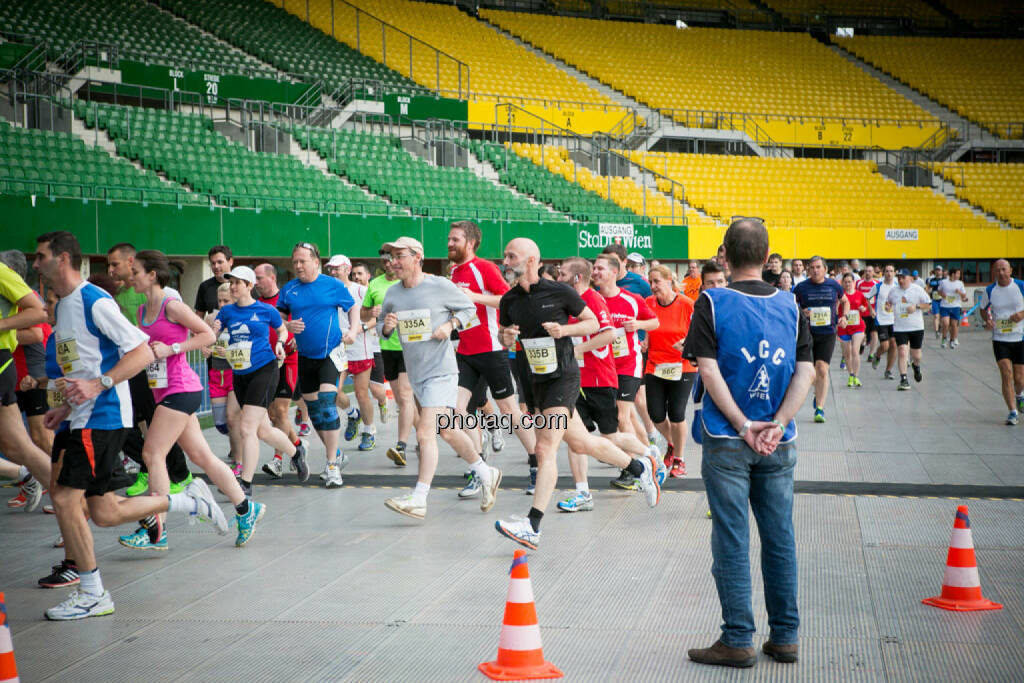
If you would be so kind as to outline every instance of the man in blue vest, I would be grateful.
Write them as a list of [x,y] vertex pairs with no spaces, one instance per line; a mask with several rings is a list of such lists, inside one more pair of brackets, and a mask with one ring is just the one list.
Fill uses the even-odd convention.
[[769,237],[761,220],[745,218],[731,224],[724,237],[725,254],[733,276],[729,287],[705,289],[696,302],[683,356],[696,362],[706,391],[702,410],[703,450],[702,473],[712,517],[712,568],[723,612],[722,637],[709,648],[688,650],[689,658],[699,663],[738,667],[752,667],[757,657],[752,645],[755,623],[752,609],[749,564],[748,502],[755,515],[762,546],[762,570],[770,635],[762,650],[779,662],[796,662],[799,619],[797,604],[797,569],[792,515],[796,428],[794,418],[807,395],[814,373],[810,325],[791,293],[779,290],[762,280],[762,269],[769,256]]

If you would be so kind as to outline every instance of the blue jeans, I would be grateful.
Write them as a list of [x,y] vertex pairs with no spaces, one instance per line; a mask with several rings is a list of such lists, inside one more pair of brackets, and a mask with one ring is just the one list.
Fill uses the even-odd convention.
[[761,542],[761,564],[771,641],[780,645],[797,643],[799,622],[797,602],[797,565],[792,517],[794,469],[796,461],[795,443],[781,445],[770,457],[756,455],[742,440],[711,437],[704,433],[702,473],[712,516],[712,570],[721,603],[723,620],[721,641],[727,646],[740,648],[751,647],[755,626],[751,600],[751,584],[749,562],[748,500],[755,517]]

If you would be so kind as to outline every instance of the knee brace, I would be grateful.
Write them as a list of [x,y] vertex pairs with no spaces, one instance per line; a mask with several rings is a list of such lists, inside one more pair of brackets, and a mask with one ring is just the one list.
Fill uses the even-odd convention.
[[214,424],[217,431],[224,435],[227,435],[229,431],[226,420],[227,404],[215,404],[211,406]]
[[319,431],[330,431],[340,429],[340,419],[336,403],[337,395],[336,391],[320,392],[318,394],[317,400],[313,402],[316,406],[314,413],[313,405],[310,405],[310,420],[315,428]]

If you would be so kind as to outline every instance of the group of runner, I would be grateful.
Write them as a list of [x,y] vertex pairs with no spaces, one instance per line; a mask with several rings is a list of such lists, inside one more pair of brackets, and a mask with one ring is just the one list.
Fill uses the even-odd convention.
[[[384,501],[396,513],[423,520],[438,459],[438,435],[467,463],[467,482],[458,497],[477,497],[483,512],[494,506],[503,472],[485,459],[503,445],[501,425],[512,430],[526,451],[531,503],[525,516],[496,521],[496,531],[526,547],[537,548],[557,479],[556,452],[565,440],[576,491],[555,507],[566,514],[594,509],[587,474],[588,455],[621,470],[613,485],[641,491],[648,506],[657,506],[664,477],[685,477],[686,410],[698,371],[681,353],[699,292],[727,285],[727,273],[717,260],[690,263],[682,283],[672,271],[612,244],[593,260],[571,257],[545,266],[536,243],[519,237],[505,246],[501,267],[477,256],[483,235],[471,220],[452,223],[448,237],[449,277],[424,272],[424,246],[408,236],[381,245],[381,274],[340,254],[324,261],[316,244],[300,241],[290,253],[295,278],[279,287],[274,265],[236,266],[229,246],[217,245],[208,252],[211,277],[200,284],[193,308],[170,286],[175,266],[164,254],[119,243],[108,253],[108,274],[81,280],[81,247],[69,232],[40,235],[33,263],[47,292],[45,302],[24,284],[25,275],[1,265],[0,378],[4,379],[2,452],[20,466],[19,506],[33,510],[49,488],[66,558],[38,583],[45,588],[81,584],[69,599],[47,612],[50,619],[75,619],[110,613],[114,605],[98,574],[88,520],[105,527],[139,519],[139,528],[119,539],[128,549],[167,550],[166,512],[184,512],[227,533],[227,521],[203,479],[191,475],[185,458],[205,473],[234,506],[237,547],[249,542],[267,507],[254,499],[253,478],[260,465],[259,441],[275,450],[261,470],[273,478],[285,477],[284,459],[301,482],[310,478],[305,435],[315,433],[325,451],[324,487],[341,488],[346,443],[357,438],[360,452],[376,448],[376,423],[388,420],[388,385],[397,405],[398,439],[385,453],[397,467],[405,467],[414,426],[419,471],[414,489]],[[967,296],[956,270],[924,291],[909,272],[886,265],[877,280],[872,268],[830,279],[824,259],[813,257],[792,292],[810,322],[815,365],[815,422],[824,422],[829,366],[838,336],[850,387],[859,387],[862,346],[874,368],[886,355],[886,379],[898,368],[900,390],[910,388],[907,365],[920,383],[923,315],[938,292],[940,317],[954,323]],[[1024,398],[1024,282],[1012,278],[1008,262],[998,261],[982,312],[993,339],[1011,424],[1016,424]],[[214,455],[198,424],[202,382],[186,358],[190,351],[204,355],[214,424],[230,440],[229,464]],[[765,273],[781,289],[789,281],[779,259]],[[26,357],[19,377],[4,364],[16,348]],[[125,473],[123,453],[139,462],[134,480]],[[941,327],[955,349],[957,323]],[[352,377],[354,401],[340,389]],[[295,402],[297,424],[288,415]]]

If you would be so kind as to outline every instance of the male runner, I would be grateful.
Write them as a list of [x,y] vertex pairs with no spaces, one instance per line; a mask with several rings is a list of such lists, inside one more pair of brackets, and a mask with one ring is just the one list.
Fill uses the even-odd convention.
[[794,287],[807,279],[807,275],[805,271],[804,262],[800,259],[792,259],[791,264],[793,284]]
[[[362,322],[363,328],[366,333],[364,338],[369,356],[373,362],[369,378],[369,392],[377,402],[379,418],[381,423],[386,423],[388,419],[388,404],[386,382],[383,372],[383,362],[379,340],[374,326]],[[352,281],[364,287],[368,294],[370,278],[370,268],[365,262],[355,262],[350,276]],[[360,390],[359,386],[356,386],[357,397]],[[361,304],[365,296],[356,302]],[[360,317],[362,320],[361,307],[360,307]]]
[[815,370],[814,391],[814,422],[825,423],[824,407],[829,385],[829,367],[836,341],[837,316],[845,316],[849,308],[849,304],[842,287],[836,280],[826,277],[827,265],[822,257],[814,255],[809,262],[809,279],[794,287],[793,294],[810,321],[813,343],[813,353]]
[[[864,346],[867,346],[869,353],[866,361],[870,363],[874,361],[874,354],[878,345],[875,316],[862,316],[865,326],[865,340],[862,348],[857,350],[859,354],[863,351]],[[874,268],[871,264],[865,266],[863,277],[855,281],[855,287],[865,298],[870,299],[872,290],[878,281],[875,277]]]
[[395,512],[418,519],[425,518],[428,492],[437,466],[438,452],[436,437],[438,433],[466,461],[481,485],[481,510],[487,512],[493,507],[502,475],[499,469],[486,464],[474,448],[468,435],[453,424],[443,425],[444,419],[450,419],[457,403],[459,374],[451,339],[452,331],[466,328],[475,314],[474,305],[462,291],[446,279],[422,272],[423,248],[421,242],[409,237],[402,237],[383,246],[391,256],[394,272],[400,279],[401,284],[388,289],[381,308],[382,320],[377,326],[381,338],[386,339],[396,333],[401,337],[403,354],[409,380],[419,409],[416,430],[419,447],[419,470],[416,486],[411,494],[386,500],[385,505]]
[[986,328],[993,332],[993,349],[1001,379],[1001,391],[1009,412],[1006,421],[1006,425],[1016,425],[1019,421],[1020,412],[1024,410],[1024,280],[1012,278],[1012,270],[1008,260],[1000,259],[993,264],[994,282],[984,289],[981,311]]
[[181,512],[215,522],[219,533],[227,534],[227,521],[203,479],[194,479],[182,494],[121,498],[112,492],[127,482],[118,456],[132,419],[127,380],[141,371],[154,359],[146,334],[128,322],[112,297],[80,277],[81,250],[77,239],[69,232],[51,232],[38,237],[34,268],[51,284],[61,299],[57,307],[55,329],[57,360],[65,377],[65,404],[47,412],[46,423],[51,429],[67,418],[71,423],[62,466],[52,496],[69,557],[75,558],[81,585],[67,600],[45,612],[50,620],[74,620],[113,613],[115,607],[109,592],[104,589],[94,553],[92,533],[81,508],[84,496],[92,521],[105,528],[165,512]]
[[[516,517],[494,523],[498,532],[528,548],[536,549],[540,541],[540,523],[557,481],[557,450],[564,437],[572,451],[591,455],[605,462],[628,470],[640,479],[640,487],[649,506],[654,507],[660,499],[660,487],[655,478],[656,466],[655,457],[632,459],[608,440],[590,436],[574,408],[580,388],[579,373],[571,337],[597,334],[599,326],[597,319],[579,295],[565,284],[543,279],[539,276],[540,252],[535,242],[525,238],[515,238],[506,246],[504,256],[506,279],[516,283],[501,299],[499,306],[499,333],[504,347],[511,348],[519,335],[529,366],[529,376],[524,380],[530,384],[536,417],[538,472],[532,507],[525,518]],[[580,322],[568,325],[570,316],[576,317]]]
[[931,312],[933,319],[933,325],[935,337],[938,340],[940,336],[940,309],[942,300],[942,296],[939,290],[939,286],[944,278],[943,266],[938,265],[934,267],[930,276],[925,282],[925,290],[931,297]]
[[782,256],[777,253],[773,253],[769,256],[766,268],[762,271],[762,279],[773,286],[777,288],[782,269]]
[[907,373],[908,354],[910,357],[916,382],[922,382],[922,373],[920,365],[922,354],[924,327],[922,311],[927,310],[930,305],[929,295],[920,287],[914,283],[912,274],[907,269],[901,269],[898,273],[898,286],[891,290],[886,298],[885,308],[894,314],[894,330],[897,347],[900,378],[898,390],[902,391],[910,389]]
[[[288,414],[292,401],[302,399],[298,387],[298,353],[294,343],[285,343],[286,356],[280,368],[280,375],[273,401],[268,409],[268,415],[274,427],[280,430],[297,448],[301,446],[303,451],[308,451],[308,444],[304,443],[296,433]],[[270,262],[255,266],[256,283],[253,292],[257,301],[277,308],[280,292],[277,281],[276,269]],[[279,451],[275,451],[271,460],[262,466],[262,471],[275,478],[281,478],[283,474],[283,456]],[[271,348],[275,348],[277,341],[277,331],[270,325],[269,340]],[[293,469],[298,471],[297,464]]]
[[883,278],[876,283],[869,296],[876,314],[876,329],[879,345],[875,350],[872,362],[872,367],[877,369],[882,352],[886,353],[886,368],[884,372],[884,378],[888,380],[896,379],[892,372],[896,364],[897,354],[893,325],[894,321],[893,312],[885,310],[885,303],[891,290],[898,285],[895,279],[895,270],[893,264],[888,264],[883,269]]
[[700,263],[693,259],[688,262],[688,267],[686,275],[682,282],[682,294],[695,301],[701,290],[702,283]]
[[938,290],[942,298],[939,309],[941,321],[941,340],[940,347],[945,348],[948,337],[950,349],[956,349],[959,345],[958,337],[963,304],[969,301],[961,276],[962,270],[958,267],[951,267],[947,273],[947,277],[939,283]]
[[144,294],[136,291],[129,283],[136,254],[136,248],[131,243],[120,243],[108,249],[107,258],[107,273],[118,283],[120,288],[115,298],[122,312],[132,324],[137,326],[137,311],[139,306],[145,304],[146,298]]

